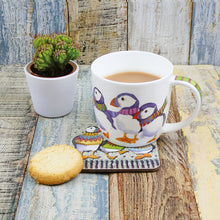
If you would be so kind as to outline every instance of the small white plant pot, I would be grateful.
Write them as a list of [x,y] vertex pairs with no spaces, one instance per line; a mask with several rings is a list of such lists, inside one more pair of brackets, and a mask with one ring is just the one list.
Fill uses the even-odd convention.
[[73,60],[68,63],[73,66],[73,71],[65,76],[57,77],[42,77],[35,74],[31,71],[32,62],[28,63],[24,68],[25,73],[32,100],[35,112],[40,115],[46,117],[60,117],[66,115],[72,111],[74,98],[77,87],[77,79],[79,67]]

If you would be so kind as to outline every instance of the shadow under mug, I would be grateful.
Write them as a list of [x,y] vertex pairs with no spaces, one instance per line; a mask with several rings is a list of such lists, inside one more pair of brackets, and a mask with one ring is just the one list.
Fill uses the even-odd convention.
[[[91,66],[92,82],[94,106],[95,115],[98,126],[107,140],[116,145],[128,147],[134,147],[145,146],[157,140],[162,133],[176,131],[191,123],[198,113],[201,106],[201,100],[202,94],[199,85],[194,81],[186,77],[178,76],[173,76],[173,65],[170,61],[163,57],[149,52],[139,51],[122,51],[106,54],[96,59]],[[171,95],[171,88],[176,85],[182,85],[190,88],[195,96],[197,102],[195,108],[189,117],[181,122],[173,123],[166,123],[170,105]],[[112,81],[105,78],[110,75],[124,72],[143,72],[155,75],[161,77],[154,81],[135,83],[128,83]]]

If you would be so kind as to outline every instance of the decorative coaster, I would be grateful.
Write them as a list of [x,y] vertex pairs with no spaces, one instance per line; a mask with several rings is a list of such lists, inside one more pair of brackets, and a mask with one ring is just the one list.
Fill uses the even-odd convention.
[[141,171],[154,171],[158,169],[160,165],[159,155],[157,148],[157,142],[144,146],[140,147],[124,147],[113,144],[106,140],[102,135],[99,129],[95,126],[91,126],[86,129],[84,133],[73,138],[72,142],[76,149],[82,153],[84,161],[84,166],[82,172],[118,172]]

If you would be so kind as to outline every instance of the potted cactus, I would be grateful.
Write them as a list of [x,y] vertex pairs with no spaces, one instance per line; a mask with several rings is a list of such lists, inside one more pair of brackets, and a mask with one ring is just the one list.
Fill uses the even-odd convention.
[[58,117],[66,115],[72,111],[73,105],[74,94],[76,90],[77,82],[77,77],[79,68],[76,62],[72,61],[78,57],[79,51],[74,45],[71,38],[65,35],[58,35],[55,34],[51,35],[45,35],[36,37],[33,41],[33,45],[36,50],[32,62],[28,63],[24,68],[34,108],[37,113],[43,116],[48,117]]

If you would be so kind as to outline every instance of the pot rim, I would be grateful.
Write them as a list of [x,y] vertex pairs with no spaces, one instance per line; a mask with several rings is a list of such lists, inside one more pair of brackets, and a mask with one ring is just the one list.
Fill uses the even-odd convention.
[[33,65],[33,61],[30,62],[25,65],[24,69],[25,73],[29,75],[31,77],[36,78],[34,79],[49,80],[55,80],[64,79],[69,77],[73,75],[78,73],[79,69],[79,67],[77,63],[75,61],[71,60],[68,63],[73,66],[73,70],[69,73],[63,76],[53,77],[49,77],[41,76],[36,74],[31,71],[30,66]]

